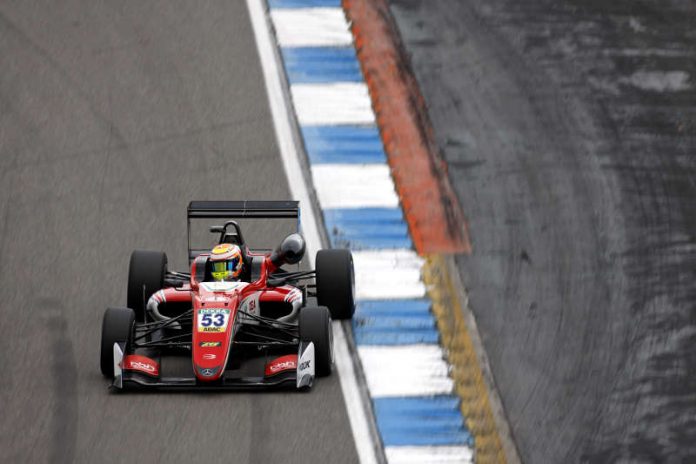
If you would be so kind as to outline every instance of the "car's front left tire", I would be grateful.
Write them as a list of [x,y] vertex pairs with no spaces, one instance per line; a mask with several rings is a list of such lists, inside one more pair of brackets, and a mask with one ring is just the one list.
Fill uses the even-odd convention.
[[315,350],[315,374],[319,377],[330,376],[333,366],[333,340],[331,324],[331,317],[328,308],[321,306],[315,307],[305,307],[300,311],[299,324],[300,340],[307,342],[313,342]]
[[355,310],[355,279],[352,255],[349,250],[341,249],[325,249],[318,252],[316,256],[316,286],[318,303],[329,308],[332,319],[351,319]]

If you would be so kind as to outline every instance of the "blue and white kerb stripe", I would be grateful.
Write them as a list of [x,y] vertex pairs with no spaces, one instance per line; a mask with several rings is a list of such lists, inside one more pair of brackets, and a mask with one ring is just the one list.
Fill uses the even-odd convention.
[[354,335],[371,398],[376,421],[387,459],[391,463],[437,462],[466,463],[473,461],[473,439],[465,426],[443,351],[438,343],[438,334],[421,274],[423,261],[414,251],[377,128],[369,94],[353,46],[353,39],[339,0],[269,0],[270,14],[280,49],[296,116],[308,157],[314,186],[332,247],[352,249],[356,271],[357,308],[353,323]]

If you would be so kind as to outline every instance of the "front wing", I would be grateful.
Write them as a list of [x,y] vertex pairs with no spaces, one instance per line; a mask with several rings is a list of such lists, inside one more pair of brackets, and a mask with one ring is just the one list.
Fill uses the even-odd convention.
[[[273,372],[273,364],[268,365],[263,376],[245,377],[236,376],[234,372],[223,374],[221,379],[211,382],[200,381],[195,376],[187,377],[164,377],[160,375],[158,366],[152,366],[148,370],[147,359],[141,362],[142,357],[131,355],[124,355],[124,343],[114,343],[114,379],[111,387],[116,390],[183,390],[194,391],[198,390],[207,391],[234,390],[271,389],[286,388],[307,389],[313,385],[315,374],[315,350],[313,342],[300,342],[297,356],[292,356],[288,359],[283,360],[283,369],[278,372]],[[139,366],[132,366],[135,361]]]

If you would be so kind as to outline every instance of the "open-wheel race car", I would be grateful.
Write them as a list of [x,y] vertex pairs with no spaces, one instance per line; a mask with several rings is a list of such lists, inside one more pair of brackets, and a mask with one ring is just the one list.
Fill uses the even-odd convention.
[[[290,234],[273,250],[249,249],[237,219],[290,219],[299,230],[299,207],[296,201],[192,201],[188,207],[188,251],[190,273],[168,271],[167,256],[162,252],[135,250],[130,257],[126,308],[107,308],[103,318],[101,348],[101,370],[115,389],[249,389],[287,386],[302,389],[310,389],[316,376],[328,376],[332,373],[333,357],[331,319],[350,319],[354,311],[354,276],[352,256],[349,251],[336,249],[320,250],[315,257],[315,270],[290,270],[286,267],[300,263],[305,253],[305,241],[298,232]],[[191,222],[196,219],[225,221],[208,227],[216,237],[214,248],[191,248]],[[162,360],[169,357],[187,357],[191,360],[190,374],[166,376],[162,368]]]

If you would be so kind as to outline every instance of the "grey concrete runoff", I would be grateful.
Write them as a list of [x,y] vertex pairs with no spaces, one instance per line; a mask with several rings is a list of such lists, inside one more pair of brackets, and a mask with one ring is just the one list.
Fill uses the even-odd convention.
[[505,0],[393,0],[389,1],[430,113],[438,143],[448,163],[450,176],[467,219],[474,252],[456,260],[523,463],[696,462],[696,214],[696,60],[695,6],[693,1]]
[[108,305],[124,305],[129,254],[133,248],[161,249],[168,253],[171,268],[186,269],[185,207],[190,199],[286,199],[290,193],[280,162],[253,36],[244,2],[130,2],[75,1],[57,3],[16,2],[0,5],[0,293],[0,363],[3,373],[0,389],[0,461],[21,463],[220,462],[355,462],[357,458],[337,377],[321,379],[310,394],[287,392],[252,394],[110,394],[99,370],[99,343],[102,313]]

